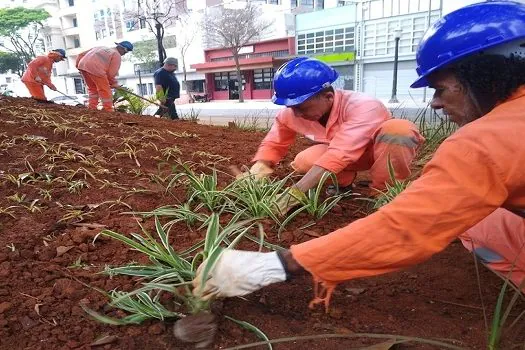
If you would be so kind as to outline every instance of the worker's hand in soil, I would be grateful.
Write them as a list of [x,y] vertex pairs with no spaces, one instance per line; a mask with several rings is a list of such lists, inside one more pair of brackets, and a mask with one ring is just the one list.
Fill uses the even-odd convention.
[[260,161],[256,161],[248,171],[239,174],[235,177],[238,179],[246,178],[247,177],[252,176],[256,179],[261,179],[267,177],[272,174],[274,170],[272,167],[270,162],[259,160]]
[[275,211],[277,215],[284,216],[293,208],[304,203],[307,199],[305,194],[300,190],[296,187],[291,187],[284,192],[280,196],[276,202],[276,207]]
[[48,86],[51,90],[56,91],[57,89],[55,85],[53,84],[49,84]]
[[203,281],[203,272],[206,261],[198,268],[197,273],[193,282],[193,294],[203,300],[208,300],[215,297],[230,297],[246,295],[260,289],[265,286],[275,283],[285,281],[287,278],[285,269],[277,252],[264,253],[226,249],[221,254],[218,260],[207,276],[207,280]]

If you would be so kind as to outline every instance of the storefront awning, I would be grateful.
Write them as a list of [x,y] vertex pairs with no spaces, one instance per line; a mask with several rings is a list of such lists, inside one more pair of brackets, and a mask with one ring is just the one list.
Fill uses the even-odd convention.
[[[292,57],[278,57],[264,56],[262,57],[258,57],[242,59],[240,61],[241,71],[257,69],[272,68],[277,68]],[[191,68],[195,69],[198,73],[206,73],[227,72],[236,70],[235,63],[233,59],[228,60],[209,62],[196,64],[192,64]]]

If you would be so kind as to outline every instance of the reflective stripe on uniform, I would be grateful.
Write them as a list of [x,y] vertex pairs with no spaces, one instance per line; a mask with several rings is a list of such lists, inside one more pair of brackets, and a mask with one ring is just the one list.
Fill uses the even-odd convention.
[[383,142],[381,143],[394,144],[412,148],[416,148],[419,144],[417,140],[412,137],[399,135],[383,134],[376,136],[376,142],[378,143]]

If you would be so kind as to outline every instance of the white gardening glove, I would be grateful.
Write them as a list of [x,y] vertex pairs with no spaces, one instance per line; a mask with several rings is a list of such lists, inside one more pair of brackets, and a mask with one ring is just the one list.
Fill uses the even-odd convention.
[[196,276],[193,282],[193,294],[203,300],[208,300],[214,297],[230,297],[246,295],[260,289],[265,286],[275,283],[285,281],[287,278],[283,264],[276,252],[265,253],[226,249],[222,253],[215,265],[208,274],[208,279],[202,287],[202,273],[205,262],[198,268]]
[[256,179],[261,179],[266,177],[270,175],[274,172],[274,169],[266,164],[266,162],[262,161],[256,161],[249,170],[249,171],[242,173],[236,176],[237,179],[241,179],[247,177],[252,176]]

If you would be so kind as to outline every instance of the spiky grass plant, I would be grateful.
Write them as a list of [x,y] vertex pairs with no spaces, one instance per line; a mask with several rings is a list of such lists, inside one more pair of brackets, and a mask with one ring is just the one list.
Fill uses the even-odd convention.
[[385,190],[378,190],[378,196],[374,199],[371,200],[373,204],[373,209],[377,209],[391,202],[395,198],[409,186],[411,182],[407,180],[400,180],[396,179],[394,169],[389,156],[387,159],[387,167],[390,179],[389,183],[385,184]]
[[[333,184],[338,188],[336,175],[326,171],[322,176],[317,186],[307,191],[307,192],[303,198],[299,198],[301,205],[294,211],[286,216],[282,222],[279,229],[279,236],[284,229],[296,216],[302,212],[306,212],[316,221],[322,218],[339,203],[339,201],[346,197],[353,195],[352,193],[338,193],[334,195],[325,197],[324,200],[322,198],[326,181],[330,179]],[[283,193],[282,195],[287,195],[287,193]]]
[[188,186],[188,203],[193,204],[196,202],[201,203],[212,212],[223,206],[225,202],[224,192],[218,189],[218,176],[217,171],[214,167],[211,174],[198,174],[194,172],[188,164],[178,162],[177,166],[182,168],[182,172],[178,173],[174,176],[172,178],[168,184],[167,189],[168,190],[176,184],[180,182],[181,179],[186,179]]
[[[189,314],[209,311],[209,302],[202,300],[194,294],[190,286],[195,276],[197,268],[204,262],[201,268],[203,282],[207,281],[209,273],[217,261],[223,249],[230,249],[236,246],[239,242],[251,229],[253,225],[253,220],[231,222],[225,227],[220,226],[218,214],[214,213],[210,217],[207,223],[207,230],[205,240],[183,251],[175,252],[169,241],[169,233],[165,231],[158,217],[155,217],[156,239],[141,226],[142,234],[133,233],[129,237],[110,230],[102,230],[96,238],[100,235],[111,237],[148,256],[152,264],[144,265],[132,264],[120,267],[107,267],[104,272],[109,275],[126,275],[139,277],[143,279],[142,287],[134,291],[128,292],[111,292],[108,296],[111,300],[111,306],[126,311],[130,315],[122,319],[115,319],[108,316],[101,315],[94,311],[83,307],[88,313],[100,322],[116,324],[139,323],[150,318],[156,318],[161,320],[172,317],[179,318]],[[177,310],[169,310],[161,304],[160,296],[161,292],[169,292],[175,297]],[[264,232],[259,224],[259,235],[264,237]]]
[[291,178],[292,174],[284,178],[279,180],[268,179],[270,178],[257,179],[253,176],[249,176],[234,180],[224,192],[228,201],[228,206],[227,210],[236,213],[244,210],[247,217],[256,218],[262,218],[269,217],[280,225],[281,221],[276,210],[276,203],[279,197],[280,193],[284,192],[287,184]]

